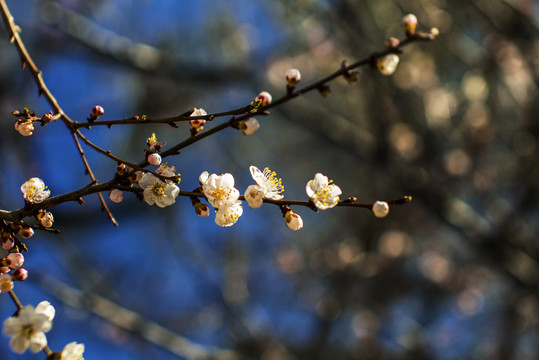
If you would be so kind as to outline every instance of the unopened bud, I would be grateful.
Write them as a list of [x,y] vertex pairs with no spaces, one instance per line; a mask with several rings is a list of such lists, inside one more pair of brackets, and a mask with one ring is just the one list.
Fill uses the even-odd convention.
[[34,235],[34,231],[32,228],[28,227],[24,228],[22,228],[16,233],[25,239],[27,239],[33,236]]
[[400,40],[394,37],[390,37],[386,40],[385,44],[388,49],[393,49],[397,48],[400,44]]
[[242,132],[246,135],[250,135],[257,131],[259,129],[260,125],[258,121],[254,118],[250,118],[241,122],[239,127]]
[[12,273],[12,277],[13,281],[23,281],[27,279],[28,277],[28,272],[27,270],[23,268],[19,268]]
[[24,257],[22,253],[9,253],[6,257],[7,263],[6,265],[11,269],[15,269],[21,266],[24,262]]
[[400,60],[398,56],[394,54],[390,54],[381,58],[376,61],[376,65],[381,74],[386,75],[392,75],[396,70]]
[[160,155],[157,153],[151,153],[148,157],[147,159],[150,164],[153,165],[157,166],[160,165],[162,160]]
[[201,217],[208,217],[210,214],[210,210],[208,205],[201,202],[199,202],[194,205],[195,210],[197,215]]
[[303,221],[301,217],[297,214],[290,210],[285,215],[285,221],[287,226],[291,229],[295,231],[300,230],[303,226]]
[[44,210],[39,210],[41,211],[37,214],[37,218],[40,222],[43,227],[51,227],[54,221],[54,218],[52,213]]
[[286,75],[287,84],[289,88],[295,88],[297,84],[301,81],[301,74],[299,70],[297,69],[291,69],[287,70],[285,75]]
[[402,22],[401,23],[404,29],[407,36],[415,35],[415,31],[418,23],[417,18],[414,14],[408,14],[402,18]]
[[385,217],[388,215],[389,211],[389,206],[387,202],[383,201],[377,201],[373,204],[372,209],[372,211],[376,217],[381,218]]
[[92,121],[93,121],[104,115],[104,108],[98,105],[96,107],[95,105],[91,112],[90,119]]
[[270,93],[266,91],[262,91],[255,99],[256,100],[261,100],[260,106],[265,106],[271,104],[272,100],[272,97]]
[[110,191],[109,196],[110,200],[115,203],[119,203],[123,201],[123,196],[124,196],[122,191],[118,189],[114,189]]
[[323,97],[327,97],[331,92],[331,89],[329,85],[327,84],[321,84],[317,89],[319,92]]
[[17,131],[23,136],[30,136],[33,134],[34,130],[33,121],[29,120],[18,119],[15,123],[14,127],[16,131]]

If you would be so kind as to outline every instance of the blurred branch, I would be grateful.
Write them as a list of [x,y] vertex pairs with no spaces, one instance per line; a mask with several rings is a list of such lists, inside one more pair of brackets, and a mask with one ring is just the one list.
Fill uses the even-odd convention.
[[154,322],[147,320],[139,314],[129,310],[99,295],[85,293],[55,279],[34,274],[41,287],[68,306],[90,312],[113,324],[118,327],[136,334],[140,336],[149,342],[158,346],[176,355],[184,357],[190,360],[233,360],[240,359],[239,355],[233,351],[218,348],[210,346],[203,346],[195,343],[185,337],[175,333]]

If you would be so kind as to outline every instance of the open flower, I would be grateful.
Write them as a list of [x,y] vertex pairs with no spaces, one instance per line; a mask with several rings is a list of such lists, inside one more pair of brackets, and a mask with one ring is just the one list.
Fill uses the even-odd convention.
[[329,181],[327,177],[320,173],[316,173],[314,179],[309,181],[306,185],[306,192],[309,197],[317,208],[321,210],[324,210],[335,207],[339,201],[339,197],[342,193],[341,189],[336,185]]
[[145,173],[139,181],[140,188],[144,189],[143,196],[145,201],[150,205],[156,204],[158,206],[162,208],[171,205],[175,203],[175,199],[178,195],[180,190],[179,187],[168,181],[164,182],[150,173]]
[[276,173],[266,167],[263,172],[254,166],[250,166],[250,171],[253,178],[257,184],[255,185],[250,185],[247,189],[244,195],[248,203],[251,208],[259,208],[262,204],[264,198],[276,200],[282,199],[283,195],[279,194],[285,190],[282,184],[282,179],[276,177]]
[[25,200],[30,203],[40,203],[44,200],[48,198],[50,194],[50,191],[46,189],[44,182],[40,178],[34,177],[24,183],[21,187],[21,191]]
[[83,355],[85,348],[84,344],[80,344],[75,342],[71,342],[66,345],[62,351],[61,356],[61,360],[84,360]]
[[229,173],[226,173],[222,175],[210,174],[206,171],[201,174],[199,178],[204,194],[212,206],[219,209],[236,203],[240,195],[239,191],[234,187],[235,181],[233,175]]
[[236,201],[228,204],[224,206],[217,209],[215,221],[217,225],[224,227],[229,227],[236,223],[239,218],[243,213],[243,209],[241,205],[241,200]]
[[28,348],[35,353],[41,351],[47,344],[47,339],[45,335],[52,327],[52,319],[54,316],[54,308],[47,302],[41,302],[35,309],[32,305],[28,305],[21,309],[17,316],[9,317],[4,323],[4,333],[11,337],[10,345],[14,352],[21,354]]

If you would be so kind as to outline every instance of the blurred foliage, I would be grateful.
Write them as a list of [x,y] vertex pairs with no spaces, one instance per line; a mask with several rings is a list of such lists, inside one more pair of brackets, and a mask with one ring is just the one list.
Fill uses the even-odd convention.
[[[53,350],[72,340],[87,343],[85,358],[146,359],[198,358],[193,349],[201,350],[202,358],[293,359],[535,359],[539,350],[539,228],[538,83],[539,73],[539,8],[533,0],[295,1],[86,1],[32,1],[9,2],[28,48],[57,98],[70,117],[83,122],[95,104],[104,106],[107,120],[141,114],[166,117],[200,106],[213,113],[243,106],[264,89],[277,97],[285,92],[284,72],[292,66],[301,70],[303,83],[313,82],[338,68],[342,60],[356,61],[382,49],[387,36],[403,37],[399,19],[406,13],[416,13],[422,28],[439,27],[439,39],[406,47],[395,76],[385,77],[370,68],[361,68],[359,84],[349,85],[341,78],[332,83],[329,98],[311,93],[272,110],[270,116],[259,118],[261,129],[249,138],[231,129],[184,150],[177,158],[166,159],[182,173],[181,190],[196,189],[200,172],[234,173],[240,192],[252,182],[247,166],[269,167],[282,177],[288,199],[305,199],[304,184],[318,171],[330,176],[345,194],[367,202],[413,195],[413,203],[392,209],[386,219],[377,219],[367,211],[341,208],[315,213],[295,207],[306,226],[295,234],[286,228],[278,208],[266,205],[260,210],[247,209],[233,228],[219,229],[210,218],[197,218],[188,199],[180,199],[173,208],[153,209],[130,197],[111,208],[121,225],[115,229],[100,211],[97,200],[89,197],[83,207],[67,203],[54,210],[61,236],[39,234],[28,242],[30,279],[16,288],[25,304],[52,297],[59,313],[49,337]],[[39,114],[50,111],[37,92],[28,72],[22,72],[14,49],[5,35],[0,37],[1,187],[2,209],[16,209],[23,205],[17,189],[28,178],[39,175],[55,195],[89,183],[68,133],[57,123],[38,129],[30,139],[15,134],[10,111],[27,107]],[[92,140],[131,162],[141,161],[146,138],[153,132],[171,145],[188,136],[188,129],[146,125],[84,131]],[[99,180],[111,179],[116,164],[86,150]],[[136,313],[138,318],[118,310],[107,313],[107,300]],[[1,297],[2,320],[13,312],[9,299]],[[3,336],[0,358],[14,359]],[[150,324],[158,324],[171,333],[152,335]]]

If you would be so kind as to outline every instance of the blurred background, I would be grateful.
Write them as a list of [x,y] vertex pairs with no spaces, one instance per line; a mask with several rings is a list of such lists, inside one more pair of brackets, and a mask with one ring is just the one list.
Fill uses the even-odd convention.
[[[41,1],[7,1],[27,46],[50,89],[70,118],[84,122],[95,104],[105,107],[105,121],[138,115],[173,116],[199,106],[212,113],[242,107],[264,89],[277,98],[285,93],[284,71],[295,66],[302,72],[302,84],[309,84],[339,68],[343,59],[353,62],[383,49],[387,36],[404,38],[399,19],[407,13],[417,14],[420,29],[439,28],[439,39],[406,47],[395,75],[386,78],[370,67],[361,68],[359,84],[349,85],[341,78],[331,83],[331,93],[326,99],[314,92],[271,110],[271,116],[259,117],[261,129],[250,137],[230,128],[183,150],[179,156],[165,159],[182,174],[181,191],[195,189],[201,172],[233,173],[240,193],[252,182],[248,166],[269,167],[282,177],[287,199],[306,200],[305,183],[319,171],[343,188],[343,197],[356,196],[363,202],[413,196],[413,203],[392,207],[387,218],[378,219],[365,209],[337,208],[316,214],[304,207],[292,207],[304,219],[304,228],[296,233],[288,229],[277,206],[266,205],[256,211],[244,206],[244,214],[232,228],[218,228],[213,217],[198,218],[188,198],[178,198],[174,206],[163,209],[151,207],[127,193],[122,203],[109,205],[120,226],[116,228],[101,211],[97,196],[87,196],[85,205],[65,204],[52,209],[60,235],[38,233],[27,241],[26,267],[30,272],[29,280],[14,287],[24,305],[47,299],[58,309],[53,328],[47,335],[51,349],[58,351],[71,340],[86,343],[85,359],[537,359],[539,348],[539,192],[539,106],[537,88],[539,73],[539,5],[533,0],[388,0],[160,1],[145,0]],[[33,136],[25,138],[14,132],[11,111],[27,107],[41,116],[51,109],[38,95],[29,71],[20,71],[20,60],[3,27],[0,37],[0,209],[13,210],[24,206],[19,186],[31,177],[41,177],[55,196],[89,184],[69,131],[59,122],[37,128]],[[146,139],[155,131],[159,140],[174,145],[189,136],[188,126],[142,125],[82,130],[88,138],[119,156],[134,163],[143,159]],[[96,178],[103,182],[112,178],[117,164],[84,146]],[[0,359],[40,359],[44,354],[12,354],[5,335],[1,336]],[[9,296],[0,296],[1,321],[15,311]]]

